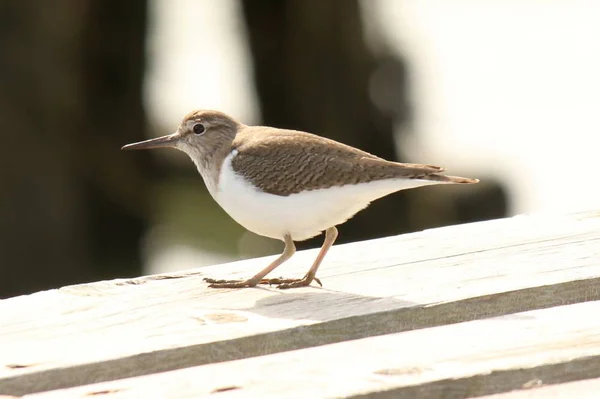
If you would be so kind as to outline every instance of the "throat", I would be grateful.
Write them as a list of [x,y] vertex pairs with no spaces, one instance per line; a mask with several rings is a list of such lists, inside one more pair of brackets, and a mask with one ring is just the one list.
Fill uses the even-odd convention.
[[216,198],[218,187],[218,183],[221,166],[222,162],[221,163],[217,162],[214,156],[198,156],[201,154],[188,154],[196,166],[198,171],[202,178],[209,192],[213,198]]
[[215,167],[210,167],[204,164],[195,161],[196,166],[209,192],[213,198],[216,198],[218,188],[218,184],[219,168]]

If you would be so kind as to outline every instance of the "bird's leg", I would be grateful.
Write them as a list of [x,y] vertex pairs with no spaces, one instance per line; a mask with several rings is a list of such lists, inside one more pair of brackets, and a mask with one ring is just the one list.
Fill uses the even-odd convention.
[[284,238],[285,245],[284,250],[280,256],[264,269],[251,278],[246,280],[218,280],[207,278],[203,279],[210,284],[209,287],[216,288],[234,288],[255,287],[258,283],[265,284],[279,284],[271,281],[279,279],[264,279],[264,277],[287,260],[292,257],[296,250],[294,243],[290,235],[286,235]]
[[335,241],[338,235],[338,232],[335,226],[327,229],[325,235],[325,240],[317,257],[306,275],[301,279],[279,279],[278,286],[277,288],[286,289],[307,286],[314,280],[315,280],[321,285],[320,279],[316,278],[316,273],[325,256]]

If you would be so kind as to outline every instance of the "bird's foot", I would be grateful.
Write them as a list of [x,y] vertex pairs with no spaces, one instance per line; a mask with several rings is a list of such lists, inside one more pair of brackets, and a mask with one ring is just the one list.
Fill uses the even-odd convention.
[[250,280],[220,280],[209,278],[203,278],[208,283],[210,288],[243,288],[256,286],[256,283],[254,283]]
[[[286,278],[273,278],[263,279],[258,282],[258,284],[271,285],[275,285],[280,289],[285,289],[309,286],[312,281],[316,281],[321,287],[323,283],[316,277],[311,277],[307,275],[300,279]],[[246,280],[223,280],[221,279],[203,278],[208,283],[210,288],[244,288],[257,286],[257,284],[250,279]]]
[[311,277],[307,275],[300,279],[279,278],[265,279],[261,281],[261,284],[277,285],[277,289],[286,289],[302,287],[309,286],[313,280],[317,282],[321,287],[323,283],[316,277]]

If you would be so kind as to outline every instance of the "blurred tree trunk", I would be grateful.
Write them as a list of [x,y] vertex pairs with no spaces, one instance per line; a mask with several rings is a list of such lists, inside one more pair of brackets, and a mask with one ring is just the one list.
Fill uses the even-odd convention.
[[[326,136],[388,159],[396,159],[393,131],[394,121],[392,115],[385,115],[374,107],[369,97],[369,79],[377,66],[377,62],[365,43],[358,0],[243,0],[243,7],[253,57],[255,78],[264,124],[307,131]],[[342,227],[341,241],[350,241],[398,233],[407,229],[408,221],[406,196],[396,195],[379,200],[378,205],[358,214]],[[405,108],[395,117],[398,123],[405,123],[409,117]]]
[[[394,133],[395,126],[409,124],[410,116],[406,70],[403,62],[387,53],[378,58],[367,48],[358,0],[241,0],[254,64],[254,75],[264,124],[313,132],[346,143],[387,159],[400,161],[396,153]],[[424,192],[418,190],[403,192],[378,200],[377,204],[360,213],[341,227],[340,242],[379,237],[464,221],[503,216],[506,210],[506,202],[502,193],[498,198],[499,206],[486,213],[471,214],[454,195],[456,191],[437,191],[433,187]],[[319,245],[323,239],[318,237],[300,247]]]
[[146,16],[146,0],[87,0],[27,1],[7,0],[0,3],[0,115],[2,121],[0,155],[0,298],[68,284],[118,276],[140,275],[139,248],[130,244],[138,241],[145,227],[143,218],[145,184],[138,158],[124,158],[119,151],[121,144],[144,138],[144,115],[142,107],[142,86]]

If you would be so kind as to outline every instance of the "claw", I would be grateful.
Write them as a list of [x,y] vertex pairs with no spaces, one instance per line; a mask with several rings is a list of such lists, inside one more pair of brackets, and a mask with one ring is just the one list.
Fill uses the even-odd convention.
[[277,288],[280,289],[286,289],[302,287],[310,286],[310,285],[313,280],[317,282],[321,287],[323,285],[322,284],[320,280],[316,277],[310,278],[308,276],[305,276],[301,279],[289,279],[292,281],[287,281],[278,285]]
[[250,284],[249,280],[219,280],[207,278],[202,279],[208,283],[210,288],[242,288],[251,287],[254,286]]

